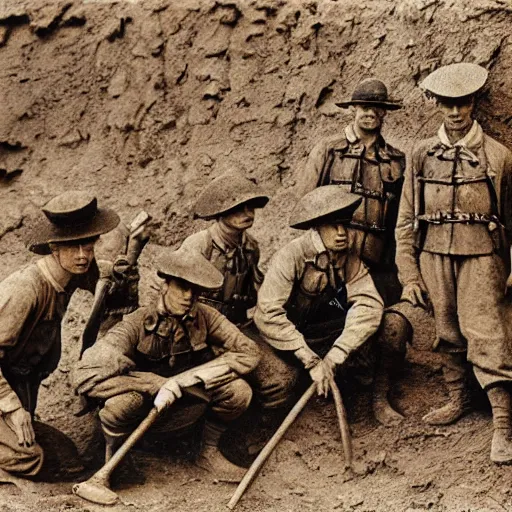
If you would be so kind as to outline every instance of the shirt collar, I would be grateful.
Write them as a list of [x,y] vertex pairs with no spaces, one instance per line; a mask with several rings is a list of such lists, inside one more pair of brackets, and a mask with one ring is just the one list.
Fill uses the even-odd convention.
[[67,279],[65,284],[61,279],[60,283],[58,279],[51,271],[48,258],[52,258],[52,255],[48,255],[38,260],[36,263],[40,271],[44,277],[51,285],[57,293],[65,293],[65,287],[69,281]]
[[226,252],[230,251],[240,246],[244,247],[246,243],[246,233],[247,232],[243,231],[240,244],[237,241],[228,237],[223,231],[220,222],[215,222],[209,229],[213,242],[222,250]]
[[448,147],[462,146],[468,148],[473,148],[481,143],[483,135],[482,129],[478,122],[475,120],[472,125],[468,133],[461,139],[452,144],[449,139],[446,130],[444,123],[441,126],[438,131],[438,136],[442,144]]
[[313,244],[313,246],[315,250],[318,254],[325,252],[327,252],[327,248],[325,246],[317,229],[315,228],[311,228],[310,231],[311,240]]
[[163,298],[164,297],[160,296],[157,303],[157,313],[162,316],[173,319],[179,322],[196,319],[197,314],[198,306],[196,301],[189,312],[185,315],[181,317],[176,316],[167,311],[164,304]]

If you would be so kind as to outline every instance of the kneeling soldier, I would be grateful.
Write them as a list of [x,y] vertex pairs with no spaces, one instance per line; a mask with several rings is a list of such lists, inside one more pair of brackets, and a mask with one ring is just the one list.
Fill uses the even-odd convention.
[[[158,425],[166,431],[174,431],[193,424],[205,413],[204,444],[196,464],[218,477],[239,482],[245,471],[225,459],[218,448],[219,439],[229,423],[240,416],[248,407],[252,397],[252,389],[240,376],[253,370],[259,359],[258,347],[221,314],[214,309],[197,301],[198,295],[205,290],[213,290],[222,286],[222,274],[199,253],[181,250],[163,254],[157,266],[159,276],[165,280],[158,301],[127,316],[86,352],[73,373],[78,393],[102,400],[103,406],[99,415],[107,445],[107,460],[155,404],[159,410],[169,406],[177,399],[183,397],[176,405],[164,412]],[[216,364],[223,362],[226,366],[226,375],[212,377],[208,371],[199,376],[201,383],[188,388],[180,386],[179,373],[210,361]]]
[[351,235],[346,228],[361,201],[360,197],[344,191],[335,184],[314,189],[300,200],[291,215],[291,227],[309,230],[305,234],[289,243],[274,255],[260,290],[254,320],[261,333],[270,346],[264,351],[261,362],[255,372],[259,390],[268,408],[278,408],[286,405],[296,384],[302,368],[309,371],[311,378],[317,385],[318,394],[326,396],[335,371],[378,330],[383,311],[383,303],[366,268],[351,244]]
[[[46,255],[35,263],[13,273],[0,284],[0,469],[22,476],[34,476],[40,472],[43,462],[43,451],[34,434],[33,421],[40,383],[56,369],[61,355],[61,323],[72,295],[78,287],[94,292],[99,276],[99,270],[95,260],[94,248],[99,236],[113,230],[119,223],[119,216],[112,210],[98,208],[96,198],[84,192],[71,191],[62,194],[48,202],[43,209],[45,216],[33,230],[28,247],[33,253]],[[112,306],[126,305],[125,312],[135,309],[136,304],[130,304],[118,292],[107,298],[107,311],[113,312]]]

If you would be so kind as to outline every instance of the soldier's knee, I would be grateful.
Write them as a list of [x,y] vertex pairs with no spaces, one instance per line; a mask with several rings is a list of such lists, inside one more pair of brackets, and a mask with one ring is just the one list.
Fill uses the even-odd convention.
[[244,379],[236,379],[223,387],[223,389],[219,389],[221,395],[213,407],[213,411],[224,421],[231,421],[237,418],[249,407],[253,394],[251,386]]
[[106,400],[104,406],[99,413],[99,417],[102,424],[112,428],[123,427],[131,424],[139,419],[144,415],[145,401],[145,397],[140,393],[133,391],[112,397]]
[[21,447],[7,457],[0,459],[0,468],[10,473],[23,477],[35,476],[40,473],[44,460],[44,453],[42,447],[36,443],[29,447]]
[[260,401],[263,408],[268,409],[278,408],[286,406],[293,394],[295,388],[298,382],[298,372],[291,371],[287,371],[273,376],[266,381],[262,382],[259,390],[260,392]]
[[395,311],[385,311],[382,321],[378,336],[378,341],[382,348],[393,351],[402,353],[405,352],[407,343],[411,341],[413,333],[412,326],[405,316]]
[[242,413],[249,407],[253,394],[252,389],[246,381],[242,379],[236,379],[229,384],[229,395],[224,402],[224,406],[232,410],[236,413]]

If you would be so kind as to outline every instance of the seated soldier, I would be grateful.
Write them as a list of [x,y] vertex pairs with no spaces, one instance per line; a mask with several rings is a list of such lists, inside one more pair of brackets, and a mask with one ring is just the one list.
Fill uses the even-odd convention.
[[328,396],[330,381],[338,368],[377,332],[383,312],[383,303],[366,268],[351,245],[351,235],[346,227],[350,223],[353,213],[362,201],[360,197],[344,191],[336,185],[328,185],[314,190],[303,197],[292,212],[290,226],[308,231],[279,250],[273,257],[260,290],[254,320],[268,346],[263,350],[262,359],[255,373],[257,388],[267,409],[276,409],[288,404],[302,369],[308,370],[319,395]]
[[[228,461],[218,448],[220,437],[231,421],[239,417],[248,407],[252,397],[252,389],[240,376],[253,370],[259,360],[259,350],[255,343],[244,335],[218,311],[197,301],[198,295],[205,290],[213,290],[222,286],[222,274],[199,253],[181,250],[163,253],[157,266],[159,276],[165,280],[159,297],[156,302],[127,316],[86,352],[74,371],[74,379],[79,394],[103,400],[99,415],[107,446],[107,460],[155,405],[159,409],[171,406],[177,398],[183,397],[179,402],[165,411],[158,421],[159,431],[172,432],[195,423],[205,412],[204,445],[195,464],[214,474],[216,478],[238,481],[243,477],[244,470]],[[200,376],[201,384],[181,388],[179,376],[184,371],[213,360],[226,363],[226,375],[212,377],[207,371]]]
[[[113,230],[119,223],[119,216],[112,210],[98,208],[96,198],[86,192],[70,191],[57,196],[46,204],[43,209],[45,216],[33,229],[28,247],[30,251],[46,256],[15,272],[0,283],[0,469],[21,476],[34,476],[39,474],[43,465],[43,451],[36,438],[33,422],[40,383],[56,369],[61,355],[61,323],[72,295],[78,287],[94,292],[99,276],[99,270],[95,260],[94,248],[99,236]],[[111,295],[107,300],[107,310],[111,313],[113,304],[120,307],[123,312],[133,311],[136,306],[136,294],[126,296],[126,288]]]
[[208,220],[215,219],[214,223],[206,229],[190,235],[182,244],[182,248],[198,251],[206,258],[222,273],[224,278],[222,288],[212,291],[204,290],[198,300],[217,309],[236,325],[241,326],[248,323],[247,310],[256,306],[257,291],[263,280],[263,275],[258,267],[259,257],[258,243],[247,231],[254,223],[255,209],[264,207],[269,199],[251,180],[233,173],[227,173],[212,181],[199,196],[194,208],[195,217]]

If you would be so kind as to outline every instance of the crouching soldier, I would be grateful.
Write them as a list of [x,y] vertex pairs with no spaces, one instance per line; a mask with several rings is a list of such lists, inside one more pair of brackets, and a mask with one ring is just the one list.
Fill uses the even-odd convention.
[[182,248],[198,251],[206,258],[223,274],[224,280],[221,288],[217,290],[204,290],[198,300],[213,307],[222,313],[235,325],[242,326],[248,323],[247,310],[256,306],[257,291],[263,280],[263,275],[258,267],[259,259],[259,250],[258,243],[247,231],[254,223],[255,209],[264,207],[269,199],[256,184],[244,177],[233,173],[226,173],[211,182],[200,195],[194,208],[194,217],[215,221],[211,226],[188,237],[182,244]]
[[[95,260],[94,246],[99,236],[113,230],[119,223],[119,216],[113,210],[98,208],[96,198],[84,192],[68,191],[49,201],[43,209],[45,216],[33,229],[28,246],[29,250],[44,257],[7,277],[0,285],[0,469],[21,476],[34,476],[40,473],[43,463],[43,451],[34,434],[33,420],[40,383],[56,369],[61,355],[61,323],[71,297],[76,289],[80,288],[94,292],[99,276],[99,270]],[[107,313],[113,303],[118,307],[125,303],[125,312],[137,308],[118,293],[107,298]]]
[[[218,449],[220,437],[230,423],[241,415],[248,407],[252,397],[251,387],[239,377],[253,370],[259,360],[259,350],[255,343],[244,335],[218,311],[196,300],[202,292],[218,289],[222,285],[223,275],[199,253],[181,250],[163,254],[157,266],[159,276],[165,280],[159,297],[156,302],[127,316],[92,347],[86,351],[75,369],[73,379],[79,393],[104,401],[99,415],[106,442],[107,460],[155,405],[160,409],[170,406],[179,398],[177,403],[167,409],[159,419],[159,430],[172,432],[194,423],[205,413],[203,445],[196,464],[214,474],[216,478],[240,481],[245,471],[228,461]],[[201,377],[202,383],[189,387],[180,387],[179,373],[210,361],[216,364],[225,362],[226,374],[212,379],[207,372]]]
[[317,386],[318,394],[327,396],[332,377],[349,357],[361,352],[362,346],[377,332],[383,312],[383,303],[366,268],[353,248],[351,235],[347,228],[362,198],[344,191],[336,185],[326,185],[306,194],[298,203],[291,215],[291,227],[308,231],[282,248],[273,257],[260,290],[254,321],[268,345],[255,372],[259,390],[268,408],[279,408],[288,404],[301,373],[306,369]]

